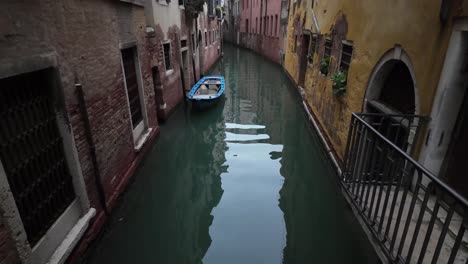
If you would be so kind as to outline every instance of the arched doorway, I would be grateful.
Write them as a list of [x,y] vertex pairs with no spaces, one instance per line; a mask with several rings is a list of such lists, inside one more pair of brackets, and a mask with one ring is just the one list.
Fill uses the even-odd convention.
[[396,46],[385,53],[376,66],[375,66],[369,81],[363,105],[363,112],[370,114],[366,117],[368,122],[384,136],[402,149],[409,152],[415,139],[411,136],[416,134],[418,119],[414,117],[418,112],[418,103],[414,73],[409,57],[400,46]]
[[396,114],[417,114],[418,110],[418,103],[416,92],[416,85],[413,71],[408,57],[401,47],[397,46],[384,55],[374,69],[368,84],[363,107],[364,112],[371,113]]

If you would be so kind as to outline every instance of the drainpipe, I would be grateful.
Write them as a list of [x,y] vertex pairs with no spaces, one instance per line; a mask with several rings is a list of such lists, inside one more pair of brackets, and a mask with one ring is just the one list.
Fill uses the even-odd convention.
[[99,171],[95,146],[93,136],[91,132],[91,128],[85,100],[83,91],[81,83],[76,83],[75,85],[78,102],[78,105],[84,126],[84,131],[87,142],[89,146],[89,152],[92,162],[95,181],[96,186],[98,194],[99,201],[106,215],[109,215],[104,190]]
[[[314,11],[314,8],[312,8],[311,11],[312,11],[312,15],[314,22],[315,27],[317,32],[316,33],[320,34],[320,29],[317,18]],[[319,0],[315,0],[314,7],[318,5],[319,4]]]

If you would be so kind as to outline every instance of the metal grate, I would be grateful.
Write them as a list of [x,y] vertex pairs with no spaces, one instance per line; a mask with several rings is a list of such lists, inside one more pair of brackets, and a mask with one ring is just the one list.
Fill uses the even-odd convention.
[[75,198],[72,180],[65,158],[62,139],[57,126],[55,113],[51,103],[46,78],[48,76],[47,71],[40,71],[7,78],[0,80],[0,159],[2,163],[30,244],[34,245],[45,233]]

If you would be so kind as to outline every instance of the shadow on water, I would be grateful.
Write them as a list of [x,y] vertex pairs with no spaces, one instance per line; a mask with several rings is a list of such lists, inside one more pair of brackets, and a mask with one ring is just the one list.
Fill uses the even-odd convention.
[[211,70],[215,74],[225,75],[226,81],[226,98],[214,108],[203,112],[184,111],[182,106],[161,129],[161,134],[154,147],[142,165],[133,183],[115,211],[105,233],[90,255],[89,263],[285,263],[378,263],[377,258],[340,193],[335,179],[336,175],[328,161],[316,134],[309,126],[295,91],[279,67],[248,51],[225,45],[225,57]]

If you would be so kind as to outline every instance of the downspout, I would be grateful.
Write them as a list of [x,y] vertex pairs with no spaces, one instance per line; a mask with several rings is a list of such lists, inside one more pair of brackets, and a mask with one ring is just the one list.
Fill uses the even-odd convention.
[[92,162],[95,181],[96,186],[98,194],[99,201],[106,215],[109,215],[103,185],[101,181],[100,172],[99,172],[97,159],[93,136],[91,130],[88,113],[86,109],[86,104],[82,87],[81,83],[75,83],[78,105],[84,126],[84,131],[87,142],[89,146],[89,153]]
[[314,22],[315,27],[318,34],[320,34],[320,29],[317,18],[316,17],[315,13],[312,7],[312,14],[314,15],[312,15]]

